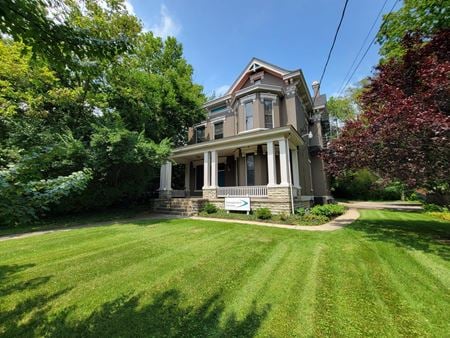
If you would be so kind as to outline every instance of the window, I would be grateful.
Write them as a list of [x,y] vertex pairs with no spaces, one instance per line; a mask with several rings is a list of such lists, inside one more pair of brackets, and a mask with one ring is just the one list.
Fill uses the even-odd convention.
[[251,101],[244,103],[245,121],[246,130],[250,130],[253,129],[253,120],[252,101]]
[[214,124],[214,139],[222,139],[223,137],[223,122],[219,122]]
[[263,100],[264,108],[264,116],[265,128],[273,128],[273,101],[270,99],[265,99]]
[[200,143],[205,141],[205,126],[200,126],[196,128],[196,143]]
[[197,165],[195,169],[195,190],[202,190],[202,189],[204,182],[204,169],[203,165]]
[[252,154],[248,154],[246,157],[246,162],[247,182],[247,186],[251,186],[255,185],[255,170],[254,155]]

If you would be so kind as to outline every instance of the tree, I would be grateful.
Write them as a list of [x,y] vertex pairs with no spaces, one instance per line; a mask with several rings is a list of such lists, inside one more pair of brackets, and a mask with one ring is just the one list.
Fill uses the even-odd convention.
[[[87,10],[95,6],[95,1],[88,0],[80,1],[45,0],[2,0],[0,8],[0,32],[11,36],[14,40],[22,42],[32,48],[33,52],[46,57],[55,65],[62,69],[68,64],[72,63],[74,57],[81,59],[86,57],[109,58],[127,50],[130,46],[127,37],[122,34],[112,37],[102,37],[90,30],[79,25],[75,25],[68,20],[74,10],[81,11],[81,6]],[[104,1],[114,11],[126,11],[122,1]]]
[[361,98],[363,113],[355,120],[349,121],[343,129],[340,137],[332,142],[324,155],[327,163],[327,170],[332,174],[338,176],[357,169],[368,168],[384,178],[400,181],[410,187],[423,187],[436,190],[448,189],[450,178],[449,170],[450,148],[449,138],[450,132],[450,30],[444,30],[432,36],[430,42],[416,34],[407,36],[402,44],[405,52],[400,59],[392,59],[377,67],[377,71]]
[[331,97],[327,102],[327,110],[330,116],[336,118],[340,121],[344,122],[355,117],[356,113],[356,110],[352,101],[350,97],[344,97]]
[[421,32],[424,38],[428,39],[437,31],[450,27],[450,4],[448,0],[404,0],[403,6],[397,11],[384,16],[383,24],[377,36],[377,42],[381,45],[380,54],[387,59],[393,57],[400,57],[404,54],[405,50],[402,43],[403,38],[407,33],[414,32]]

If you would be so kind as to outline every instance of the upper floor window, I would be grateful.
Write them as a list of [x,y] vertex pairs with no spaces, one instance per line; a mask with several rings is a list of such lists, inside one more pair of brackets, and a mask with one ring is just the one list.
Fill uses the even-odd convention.
[[265,128],[273,128],[273,100],[269,99],[265,99],[263,100],[264,110],[264,118]]
[[222,139],[223,137],[223,122],[218,122],[214,124],[214,139]]
[[253,102],[251,101],[244,103],[245,121],[246,130],[250,130],[253,129]]
[[200,126],[195,129],[196,135],[196,143],[200,143],[205,141],[205,126]]

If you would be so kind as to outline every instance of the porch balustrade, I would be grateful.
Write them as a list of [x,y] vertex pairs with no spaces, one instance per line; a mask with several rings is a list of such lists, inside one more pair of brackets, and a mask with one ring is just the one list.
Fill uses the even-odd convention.
[[246,196],[253,197],[263,197],[267,196],[267,185],[260,185],[258,186],[241,186],[219,187],[217,189],[217,197],[248,197]]

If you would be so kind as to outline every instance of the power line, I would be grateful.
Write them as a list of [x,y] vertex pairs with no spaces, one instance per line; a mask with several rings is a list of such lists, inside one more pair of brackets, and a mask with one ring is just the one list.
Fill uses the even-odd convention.
[[[356,67],[353,71],[350,77],[345,84],[343,88],[346,88],[364,59],[370,49],[374,44],[377,37],[377,35],[375,35],[365,51],[358,63]],[[386,19],[388,19],[395,7],[398,1],[400,1],[401,0],[396,0],[393,5],[390,11],[387,15],[386,18],[381,25],[379,30],[381,30],[384,26],[386,23]]]
[[[333,50],[335,45],[340,28],[344,18],[347,6],[349,0],[345,0],[345,2],[341,15],[340,20],[335,33],[332,44],[327,57],[326,62],[323,69],[319,82],[319,86],[318,89],[320,89],[321,84],[327,68]],[[317,94],[320,90],[317,90],[314,96],[313,101],[313,106],[314,106],[316,98],[317,98]]]
[[343,81],[342,82],[339,91],[338,90],[339,96],[343,90],[343,86],[348,76],[352,70],[363,49],[371,33],[382,13],[386,5],[389,0],[385,0],[374,21],[361,45],[361,46],[346,74]]

